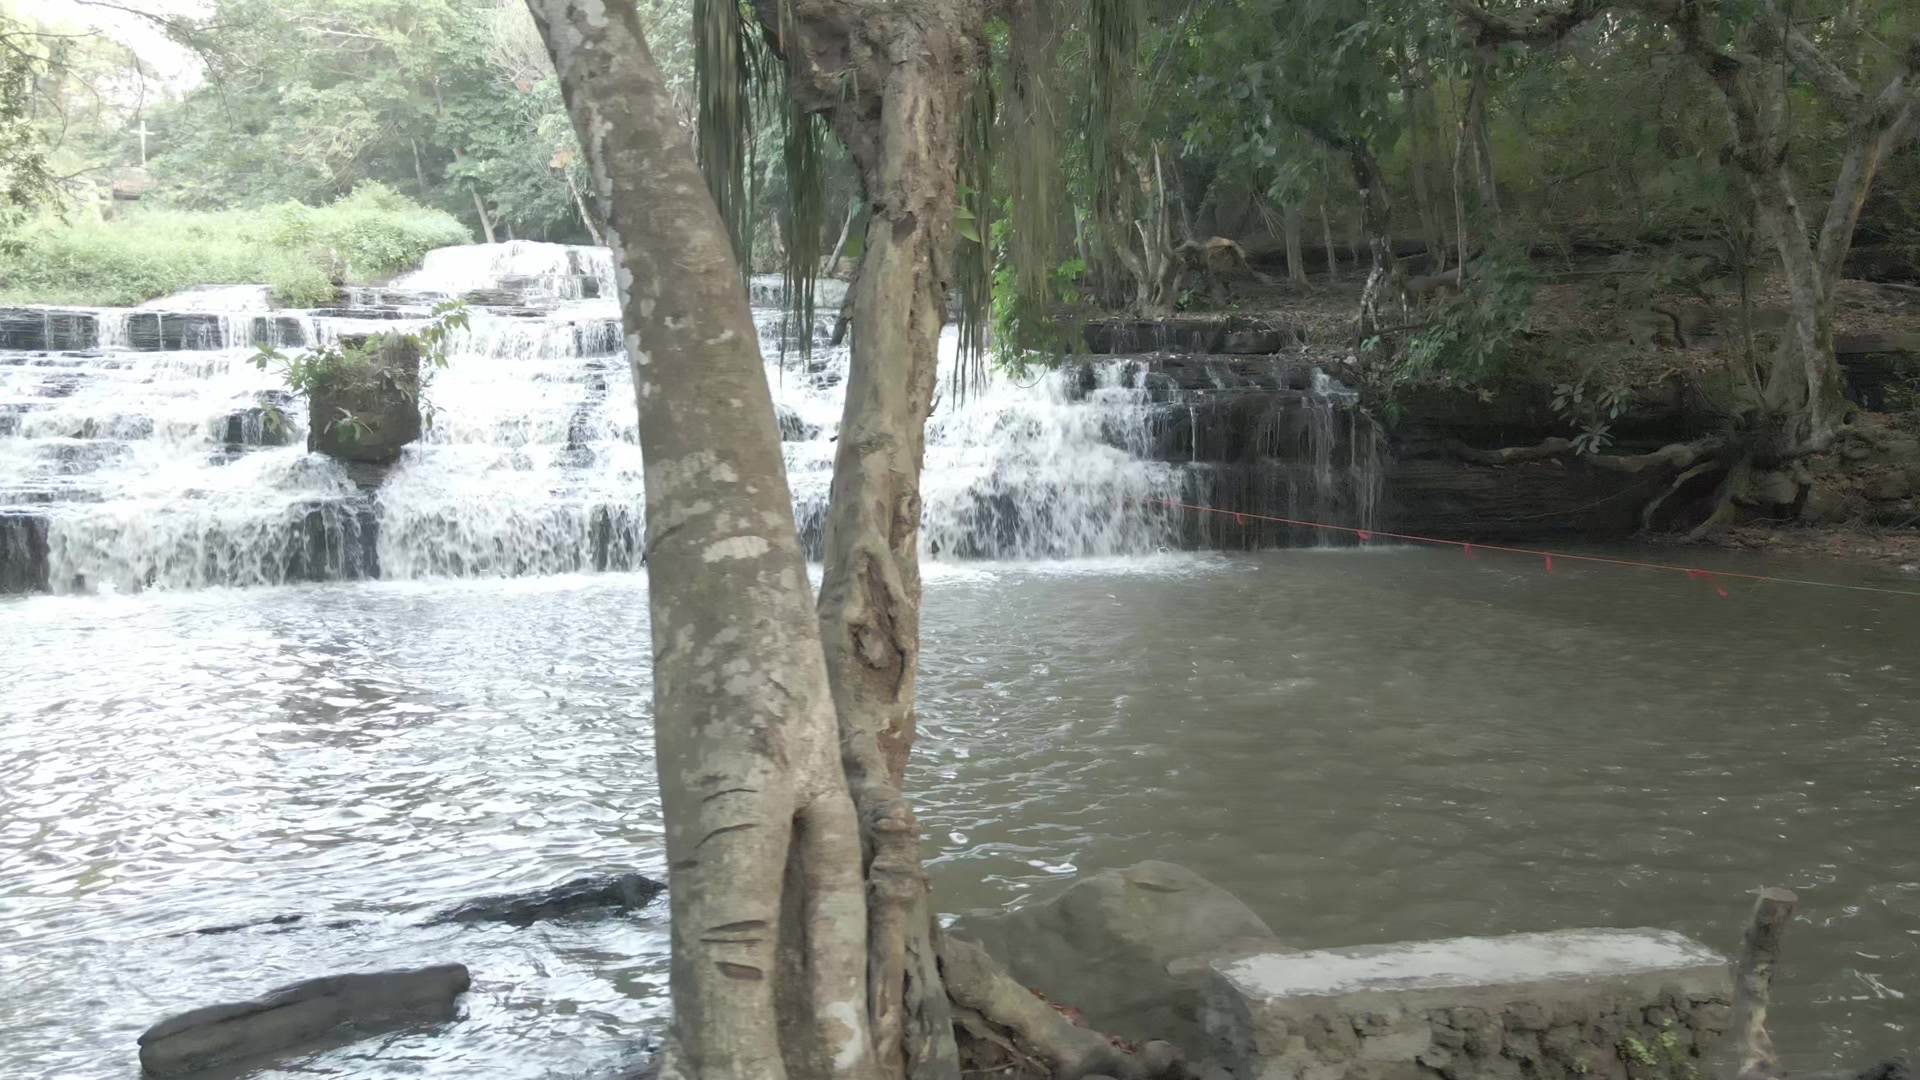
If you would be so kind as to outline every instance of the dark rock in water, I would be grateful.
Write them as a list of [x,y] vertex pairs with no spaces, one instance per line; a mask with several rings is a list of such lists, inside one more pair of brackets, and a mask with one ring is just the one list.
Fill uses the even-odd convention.
[[0,594],[42,592],[49,590],[48,539],[48,518],[43,514],[9,509],[0,511]]
[[150,1074],[176,1075],[227,1062],[291,1049],[343,1025],[379,1024],[414,1018],[442,1020],[451,1018],[458,995],[468,990],[472,980],[465,965],[450,963],[418,969],[328,976],[282,987],[252,1001],[208,1006],[165,1019],[149,1028],[139,1039],[141,1067]]
[[222,349],[227,346],[222,317],[216,314],[160,312],[135,312],[128,316],[127,326],[128,346],[137,351],[170,351]]
[[776,404],[776,414],[783,441],[793,442],[808,441],[818,438],[820,431],[819,426],[808,423],[792,407],[782,404]]
[[[325,378],[310,393],[308,449],[347,462],[388,463],[398,459],[404,446],[420,437],[423,424],[419,405],[420,349],[412,339],[397,335],[386,335],[363,368],[355,365],[335,377]],[[367,336],[343,338],[341,344],[350,350],[368,344]]]
[[323,922],[311,922],[303,914],[285,914],[262,920],[197,928],[168,935],[172,937],[213,936],[257,929],[267,933],[281,933],[289,930],[316,926],[327,929],[345,929],[360,925],[358,921],[342,919]]
[[276,348],[299,347],[307,344],[303,324],[299,319],[285,316],[255,316],[252,321],[250,344],[254,346],[268,346]]
[[95,348],[98,343],[98,316],[88,312],[22,308],[0,309],[0,349],[28,351],[68,351]]
[[420,925],[428,926],[452,923],[501,922],[523,927],[539,920],[608,909],[622,911],[644,907],[665,889],[664,885],[638,874],[626,874],[578,879],[543,890],[481,898],[464,903],[432,917]]
[[292,395],[283,391],[260,391],[255,396],[259,404],[233,411],[213,422],[216,438],[230,449],[251,446],[284,446],[291,442],[293,433],[285,411],[292,402]]

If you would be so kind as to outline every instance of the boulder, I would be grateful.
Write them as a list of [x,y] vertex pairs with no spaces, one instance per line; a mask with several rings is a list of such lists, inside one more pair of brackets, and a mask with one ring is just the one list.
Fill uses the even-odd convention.
[[383,1025],[411,1019],[450,1020],[457,999],[472,983],[467,967],[454,962],[417,969],[333,975],[284,986],[252,1001],[206,1006],[158,1022],[138,1037],[140,1064],[148,1074],[166,1076],[190,1072],[223,1063],[290,1050],[344,1025]]
[[[309,393],[308,449],[342,461],[385,465],[398,459],[404,446],[420,437],[423,426],[419,400],[421,351],[412,339],[399,335],[386,335],[365,365],[346,364],[334,375],[322,379]],[[351,350],[367,343],[367,337],[342,338],[342,346]]]
[[1874,477],[1865,485],[1864,494],[1870,500],[1878,502],[1896,501],[1906,498],[1915,491],[1914,476],[1903,470],[1893,470]]
[[646,906],[665,889],[665,885],[636,873],[575,879],[549,888],[522,893],[485,897],[466,902],[433,916],[420,925],[427,926],[451,923],[502,922],[523,927],[539,920],[594,912],[631,910]]
[[1286,952],[1266,924],[1237,898],[1189,870],[1171,863],[1151,861],[1082,878],[1056,897],[1009,912],[961,917],[951,928],[952,935],[976,941],[1008,967],[1011,976],[1060,1003],[1078,1009],[1095,1029],[1140,1041],[1165,1038],[1181,1046],[1198,1046],[1201,995],[1211,962],[1253,951]]
[[1830,524],[1840,522],[1851,516],[1846,493],[1840,488],[1832,484],[1817,482],[1810,486],[1800,511],[1800,519],[1811,524]]

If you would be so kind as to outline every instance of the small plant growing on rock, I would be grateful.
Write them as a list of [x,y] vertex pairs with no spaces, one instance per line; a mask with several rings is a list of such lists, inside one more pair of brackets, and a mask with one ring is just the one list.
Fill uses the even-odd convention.
[[[350,343],[335,342],[289,355],[270,345],[261,345],[249,362],[264,372],[272,364],[279,364],[288,390],[307,398],[320,386],[361,383],[378,377],[373,360],[391,335],[374,335]],[[443,369],[448,366],[448,349],[452,334],[469,326],[469,313],[463,301],[449,300],[434,306],[429,322],[414,330],[396,335],[412,342],[431,366]],[[370,432],[367,423],[348,410],[340,409],[340,416],[328,421],[321,431],[338,431],[345,442],[358,442]],[[277,406],[269,404],[263,407],[263,422],[271,431],[285,427],[287,419]],[[430,427],[432,409],[422,406],[422,415]]]
[[1658,1035],[1649,1042],[1630,1035],[1623,1040],[1622,1048],[1629,1063],[1642,1067],[1635,1071],[1636,1077],[1646,1080],[1699,1080],[1699,1074],[1688,1050],[1680,1046],[1678,1036],[1672,1022],[1668,1021]]

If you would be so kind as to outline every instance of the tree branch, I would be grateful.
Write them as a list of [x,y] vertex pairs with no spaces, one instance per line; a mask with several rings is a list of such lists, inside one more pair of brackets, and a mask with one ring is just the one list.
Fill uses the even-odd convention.
[[1449,0],[1467,37],[1476,45],[1496,45],[1510,42],[1539,47],[1556,43],[1612,5],[1613,0],[1574,0],[1565,7],[1537,6],[1522,18],[1512,18],[1494,15],[1474,0]]

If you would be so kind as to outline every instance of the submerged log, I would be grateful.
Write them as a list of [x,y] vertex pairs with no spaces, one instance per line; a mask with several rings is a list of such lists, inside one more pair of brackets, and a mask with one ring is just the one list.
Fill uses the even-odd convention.
[[451,1018],[457,997],[468,989],[472,981],[465,965],[448,963],[418,969],[335,975],[283,986],[255,1000],[207,1006],[171,1017],[151,1026],[138,1040],[141,1065],[149,1075],[174,1075],[295,1048],[344,1025],[383,1025],[402,1020]]

